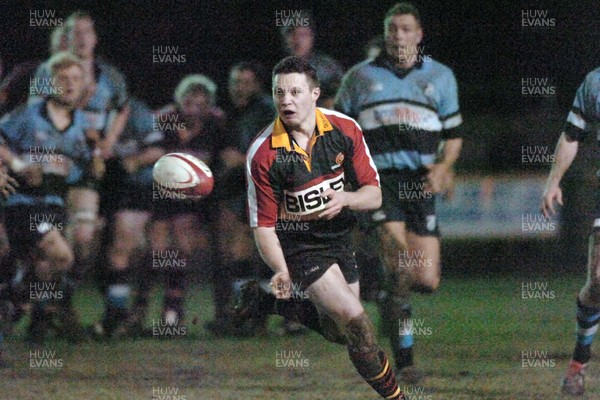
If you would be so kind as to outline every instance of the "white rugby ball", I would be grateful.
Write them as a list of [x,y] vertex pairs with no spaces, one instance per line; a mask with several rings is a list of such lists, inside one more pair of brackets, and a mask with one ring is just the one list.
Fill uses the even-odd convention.
[[206,164],[197,158],[188,154],[182,153],[170,153],[163,156],[154,164],[153,171],[153,179],[160,190],[169,194],[171,198],[182,198],[199,199],[207,196],[212,192],[214,185],[214,180],[212,172]]

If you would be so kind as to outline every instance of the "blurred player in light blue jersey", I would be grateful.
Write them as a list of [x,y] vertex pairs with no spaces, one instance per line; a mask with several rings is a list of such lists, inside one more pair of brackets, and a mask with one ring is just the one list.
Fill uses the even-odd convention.
[[147,224],[149,220],[152,200],[152,171],[154,162],[163,155],[165,151],[160,147],[165,136],[156,126],[152,110],[141,100],[130,98],[127,124],[115,148],[115,154],[119,162],[115,167],[107,171],[107,179],[110,183],[112,189],[105,191],[106,201],[114,207],[107,257],[102,264],[104,277],[103,290],[105,297],[105,312],[101,323],[94,325],[94,334],[103,337],[119,336],[131,333],[138,333],[142,331],[148,297],[149,284],[147,271],[140,275],[140,280],[136,286],[139,290],[132,312],[128,311],[127,305],[130,295],[135,267],[146,267],[148,260],[143,257],[148,247],[147,232]]
[[20,107],[0,120],[0,133],[4,143],[0,147],[0,156],[8,162],[9,168],[20,184],[19,190],[6,201],[5,223],[11,248],[17,256],[25,258],[34,266],[34,282],[52,290],[36,290],[32,321],[29,331],[30,338],[35,341],[43,340],[48,322],[44,307],[50,300],[56,300],[61,307],[60,314],[66,334],[79,335],[78,325],[70,303],[70,291],[59,285],[59,278],[72,268],[74,253],[64,237],[67,184],[83,180],[97,172],[92,169],[91,152],[86,142],[85,130],[87,122],[82,112],[76,108],[82,94],[83,72],[78,59],[69,53],[58,53],[51,58],[48,64],[53,83],[50,97],[44,101]]
[[452,178],[452,167],[459,155],[462,144],[460,129],[462,119],[459,108],[456,80],[452,71],[444,65],[432,59],[421,44],[423,34],[419,12],[411,3],[400,3],[393,6],[386,14],[384,21],[385,48],[378,57],[364,61],[355,66],[345,75],[336,99],[336,108],[357,120],[364,132],[364,136],[380,174],[383,197],[382,208],[371,214],[372,222],[381,224],[379,229],[383,250],[383,259],[387,272],[387,287],[380,305],[386,334],[390,336],[400,381],[414,383],[420,380],[421,374],[413,365],[412,347],[413,343],[410,297],[410,291],[432,292],[438,287],[441,275],[439,234],[435,211],[435,195],[445,190]]
[[[90,145],[95,149],[96,163],[100,164],[107,160],[114,161],[113,149],[117,142],[127,120],[127,101],[128,95],[124,77],[117,69],[105,61],[95,56],[95,48],[98,40],[93,20],[89,14],[79,11],[70,15],[65,21],[65,30],[69,50],[79,58],[84,72],[84,93],[77,106],[83,110],[88,125],[86,132]],[[102,224],[98,217],[98,210],[100,206],[100,197],[98,193],[99,180],[93,179],[81,182],[78,186],[70,188],[68,199],[68,209],[69,223],[68,236],[73,245],[78,264],[84,269],[93,261],[100,245],[95,241],[99,236],[97,232]],[[43,63],[37,70],[33,85],[30,89],[31,96],[30,102],[38,101],[47,95],[48,87],[51,83],[47,64]]]
[[[559,140],[555,151],[554,160],[545,188],[542,201],[542,211],[546,217],[555,213],[554,203],[563,204],[562,190],[559,186],[562,178],[572,163],[578,151],[579,142],[583,140],[589,133],[593,133],[600,137],[600,67],[588,74],[576,93],[573,105],[568,115],[564,130]],[[577,336],[575,349],[562,384],[562,393],[577,396],[583,395],[586,366],[591,356],[591,345],[598,328],[600,320],[600,197],[597,195],[593,223],[589,243],[588,276],[586,284],[581,290],[576,300],[577,308],[576,318],[577,322]]]

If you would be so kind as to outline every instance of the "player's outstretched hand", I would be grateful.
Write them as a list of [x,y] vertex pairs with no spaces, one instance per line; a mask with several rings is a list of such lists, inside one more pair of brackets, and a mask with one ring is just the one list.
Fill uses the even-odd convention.
[[10,176],[5,167],[0,169],[0,192],[6,199],[12,193],[16,193],[16,187],[19,186],[16,180]]
[[337,192],[332,189],[328,189],[320,195],[321,197],[329,200],[323,212],[319,214],[319,217],[324,219],[329,220],[333,218],[339,214],[343,208],[348,205],[348,192]]
[[562,191],[558,184],[551,184],[547,185],[544,191],[542,201],[541,210],[544,216],[547,218],[551,215],[554,215],[556,212],[554,208],[554,202],[556,201],[559,205],[563,206]]
[[277,272],[271,279],[270,285],[274,295],[279,299],[287,299],[291,296],[292,282],[290,276],[288,272]]

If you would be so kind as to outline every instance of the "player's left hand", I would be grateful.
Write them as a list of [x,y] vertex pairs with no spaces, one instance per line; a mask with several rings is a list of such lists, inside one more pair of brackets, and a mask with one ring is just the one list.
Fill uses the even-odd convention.
[[10,194],[14,194],[16,191],[16,187],[19,186],[17,181],[12,177],[11,177],[3,166],[0,170],[0,192],[6,199]]
[[323,212],[319,214],[319,217],[323,219],[329,220],[333,218],[339,214],[343,208],[348,205],[348,193],[343,191],[339,192],[335,191],[332,189],[328,189],[320,195],[321,197],[329,200]]
[[426,165],[428,172],[426,177],[424,189],[427,191],[434,193],[439,193],[444,191],[448,188],[451,187],[453,175],[452,171],[444,164],[438,163]]

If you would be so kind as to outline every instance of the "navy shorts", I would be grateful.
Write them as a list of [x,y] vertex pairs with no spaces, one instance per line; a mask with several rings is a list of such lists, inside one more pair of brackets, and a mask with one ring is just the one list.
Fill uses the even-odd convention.
[[41,205],[28,206],[23,205],[6,207],[5,214],[5,226],[11,250],[20,255],[24,255],[35,247],[50,230],[57,230],[62,233],[66,226],[66,219],[64,207],[57,206]]
[[405,222],[407,230],[421,236],[439,236],[439,231],[435,209],[435,195],[424,190],[426,170],[422,169],[416,171],[389,169],[379,171],[382,193],[382,208],[370,213],[368,224],[376,224],[395,221]]
[[357,282],[359,278],[355,254],[351,246],[335,246],[324,249],[304,250],[290,256],[286,257],[286,261],[292,282],[303,290],[307,288],[313,283],[317,281],[333,264],[337,263],[347,283],[350,284]]

